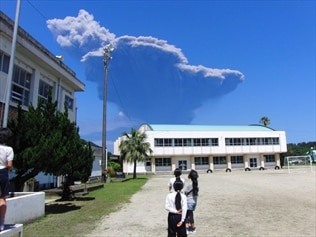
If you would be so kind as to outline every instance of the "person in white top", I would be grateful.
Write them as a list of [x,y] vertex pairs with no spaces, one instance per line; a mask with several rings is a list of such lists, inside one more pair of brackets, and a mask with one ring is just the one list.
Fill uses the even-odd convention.
[[12,147],[11,147],[4,145],[4,144],[8,138],[8,134],[13,134],[10,130],[5,128],[1,128],[0,133],[0,193],[0,231],[4,231],[4,226],[5,218],[7,207],[6,199],[9,195],[10,184],[9,181],[9,171],[12,169],[14,153]]
[[174,175],[175,177],[169,179],[168,184],[169,192],[170,192],[174,191],[173,187],[173,183],[174,183],[177,177],[179,177],[183,183],[184,186],[185,184],[185,179],[179,176],[183,175],[182,174],[182,170],[180,168],[176,168],[174,171]]
[[168,212],[168,237],[187,237],[185,221],[187,210],[187,199],[185,195],[181,191],[183,188],[183,183],[180,178],[181,177],[177,177],[173,185],[173,187],[174,191],[169,193],[166,197],[165,204],[165,208]]

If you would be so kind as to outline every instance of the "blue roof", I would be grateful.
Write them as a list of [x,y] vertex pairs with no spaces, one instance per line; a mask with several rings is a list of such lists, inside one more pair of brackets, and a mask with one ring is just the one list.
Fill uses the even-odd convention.
[[152,131],[275,131],[274,129],[261,125],[256,124],[250,125],[190,125],[170,124],[144,124],[141,126],[147,125],[148,129]]

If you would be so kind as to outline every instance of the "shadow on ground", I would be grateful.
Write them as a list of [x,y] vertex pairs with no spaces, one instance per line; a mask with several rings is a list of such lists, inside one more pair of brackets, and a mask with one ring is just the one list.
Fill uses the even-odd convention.
[[65,213],[71,211],[77,210],[81,208],[81,206],[78,206],[72,203],[52,203],[45,205],[45,215],[52,214],[58,214]]

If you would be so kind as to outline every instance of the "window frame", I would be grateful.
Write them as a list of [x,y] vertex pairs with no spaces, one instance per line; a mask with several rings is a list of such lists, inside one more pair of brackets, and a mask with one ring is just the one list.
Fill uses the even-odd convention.
[[11,101],[21,105],[24,106],[28,106],[30,103],[30,99],[32,80],[32,74],[18,66],[14,65],[13,75],[11,93]]

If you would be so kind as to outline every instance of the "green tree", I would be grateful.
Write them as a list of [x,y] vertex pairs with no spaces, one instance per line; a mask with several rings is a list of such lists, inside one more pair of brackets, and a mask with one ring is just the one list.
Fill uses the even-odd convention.
[[122,135],[124,138],[122,142],[121,142],[119,146],[121,157],[122,159],[132,163],[132,161],[134,165],[133,170],[133,179],[136,179],[136,171],[137,163],[138,161],[143,162],[147,159],[152,152],[152,150],[150,147],[150,143],[146,142],[145,141],[147,137],[146,134],[132,128],[130,135],[123,131]]
[[259,122],[259,123],[264,125],[265,126],[271,125],[270,124],[270,119],[269,118],[264,116],[265,117],[262,117]]
[[[10,120],[9,127],[14,134],[10,145],[14,148],[15,156],[13,162],[15,173],[16,175],[13,180],[17,191],[21,191],[25,182],[29,179],[34,177],[40,172],[57,176],[62,175],[65,177],[64,190],[66,192],[73,180],[80,180],[84,182],[87,180],[91,173],[93,158],[93,153],[89,143],[81,140],[76,125],[68,119],[68,111],[65,105],[65,113],[63,113],[57,110],[57,102],[53,102],[50,93],[47,101],[41,100],[36,108],[30,105],[28,111],[23,111],[19,105],[18,110],[18,115],[17,120]],[[63,193],[63,198],[69,194]]]
[[316,148],[316,141],[312,142],[308,142],[296,143],[298,144],[291,143],[287,144],[287,152],[283,154],[285,154],[285,156],[294,156],[307,155],[311,154],[311,150]]
[[60,143],[58,144],[60,149],[56,160],[51,160],[51,164],[49,164],[47,170],[46,168],[46,173],[64,176],[63,189],[62,199],[71,199],[71,193],[69,187],[77,180],[84,182],[88,181],[88,179],[91,173],[93,161],[93,152],[90,143],[80,139],[79,133],[79,129],[75,125],[75,123],[68,120],[68,113],[63,113],[57,112],[57,116],[59,121],[60,121],[58,125],[57,130],[59,134],[55,137],[58,137]]

